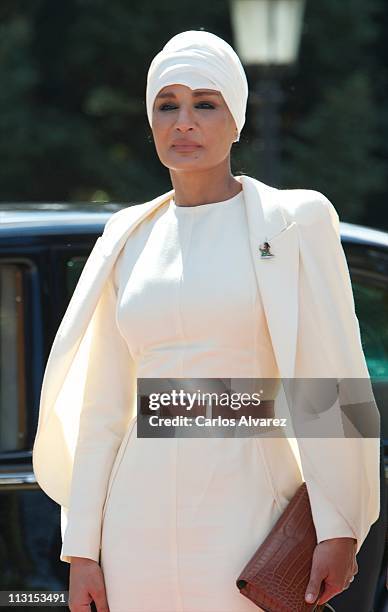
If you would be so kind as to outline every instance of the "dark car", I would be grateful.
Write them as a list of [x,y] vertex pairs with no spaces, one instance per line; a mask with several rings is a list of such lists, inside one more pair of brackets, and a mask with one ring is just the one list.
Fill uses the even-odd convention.
[[[58,560],[61,547],[59,506],[40,489],[34,478],[31,457],[38,416],[40,390],[45,366],[54,337],[88,255],[110,215],[123,206],[112,204],[0,204],[0,590],[67,590],[69,565]],[[364,350],[377,403],[382,417],[381,516],[372,527],[358,555],[359,572],[350,588],[330,602],[337,611],[382,612],[385,608],[385,567],[387,563],[386,538],[386,477],[388,481],[388,311],[388,233],[341,222],[341,235],[350,271]]]

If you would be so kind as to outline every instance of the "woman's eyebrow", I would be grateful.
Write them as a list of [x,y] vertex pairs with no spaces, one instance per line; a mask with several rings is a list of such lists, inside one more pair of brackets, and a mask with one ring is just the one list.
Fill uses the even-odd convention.
[[[219,97],[219,92],[216,91],[196,90],[192,93],[193,97],[199,97],[204,95],[209,96],[215,96]],[[167,91],[168,92],[163,92],[158,94],[155,98],[176,98],[176,96],[173,92]]]

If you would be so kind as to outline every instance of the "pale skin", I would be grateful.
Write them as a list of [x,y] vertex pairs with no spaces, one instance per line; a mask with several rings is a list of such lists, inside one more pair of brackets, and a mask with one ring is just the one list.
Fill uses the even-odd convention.
[[[163,88],[155,99],[152,121],[152,131],[157,154],[162,164],[168,168],[175,193],[175,203],[180,206],[194,206],[227,200],[241,192],[241,184],[232,176],[230,156],[232,144],[237,134],[236,124],[220,92],[213,90],[193,90],[183,85],[175,84]],[[356,556],[356,539],[348,537],[337,537],[323,540],[315,548],[309,583],[306,590],[306,602],[326,603],[337,594],[349,587],[351,579],[358,571]],[[69,592],[69,607],[72,612],[85,612],[90,610],[90,602],[94,600],[98,612],[109,612],[102,570],[98,562],[88,558],[71,557]],[[317,601],[321,587],[323,591]]]

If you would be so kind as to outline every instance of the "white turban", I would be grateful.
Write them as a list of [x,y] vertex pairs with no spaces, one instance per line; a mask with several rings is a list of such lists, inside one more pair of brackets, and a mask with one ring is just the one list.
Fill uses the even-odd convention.
[[235,121],[238,131],[237,142],[245,122],[245,116],[248,93],[248,84],[244,69],[238,56],[231,46],[221,38],[209,32],[192,30],[183,32],[171,38],[160,52],[155,56],[150,65],[147,77],[146,99],[147,117],[152,128],[152,112],[155,99],[160,90],[168,85],[177,84],[185,85],[193,89],[213,89],[220,91]]

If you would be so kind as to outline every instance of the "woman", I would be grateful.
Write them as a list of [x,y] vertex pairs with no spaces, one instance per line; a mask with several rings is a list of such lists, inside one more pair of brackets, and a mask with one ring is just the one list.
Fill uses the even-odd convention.
[[[269,379],[301,377],[369,380],[361,344],[348,271],[338,232],[338,216],[332,204],[320,193],[307,190],[279,191],[249,177],[231,175],[230,152],[244,125],[248,86],[241,62],[227,42],[205,31],[188,31],[173,37],[151,63],[147,83],[147,111],[159,160],[169,169],[173,189],[152,201],[120,211],[111,217],[87,262],[53,344],[43,382],[38,430],[33,451],[34,470],[41,487],[62,506],[62,560],[70,563],[70,610],[77,612],[94,600],[98,611],[123,612],[252,612],[258,608],[238,592],[235,582],[239,572],[268,533],[303,479],[307,482],[318,540],[305,601],[313,601],[324,602],[348,587],[357,571],[356,555],[378,513],[379,437],[298,439],[299,462],[287,437],[148,438],[137,436],[136,380],[149,378],[172,379],[202,378]],[[373,394],[363,398],[371,420],[378,419]],[[344,429],[354,426],[352,419],[343,417]],[[275,400],[281,408],[285,396],[279,393]]]

